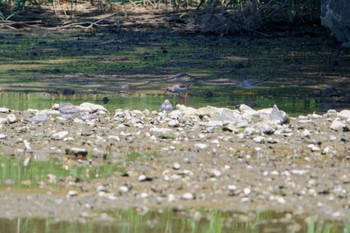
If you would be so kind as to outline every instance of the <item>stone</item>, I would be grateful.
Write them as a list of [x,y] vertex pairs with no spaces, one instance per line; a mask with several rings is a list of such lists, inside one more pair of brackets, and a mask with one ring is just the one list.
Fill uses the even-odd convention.
[[95,158],[106,158],[107,154],[106,152],[102,151],[97,148],[93,148],[92,153]]
[[188,193],[184,193],[181,197],[181,199],[186,200],[191,200],[195,199],[195,195],[193,193],[187,192]]
[[6,139],[7,137],[8,136],[4,134],[0,134],[0,139]]
[[341,119],[348,120],[350,119],[350,110],[343,110],[341,111],[336,115]]
[[8,119],[6,118],[0,117],[0,124],[4,124],[8,122]]
[[33,124],[37,124],[42,122],[46,122],[48,119],[47,111],[43,111],[36,114],[36,115],[30,118],[24,119],[25,122],[28,122]]
[[194,145],[195,150],[199,151],[197,150],[203,150],[207,148],[209,146],[206,144],[198,143]]
[[0,113],[9,113],[10,111],[8,108],[0,107]]
[[68,136],[69,132],[67,131],[62,131],[55,133],[51,135],[51,139],[56,140],[61,140],[67,136]]
[[350,0],[321,0],[321,24],[325,27],[329,28],[335,36],[339,42],[345,42],[350,41]]
[[168,122],[168,126],[171,127],[178,127],[179,125],[179,121],[177,120],[171,120]]
[[335,120],[331,123],[330,128],[336,131],[349,131],[349,129],[345,123],[337,119]]
[[205,107],[204,107],[197,109],[197,114],[200,116],[211,116],[218,111],[218,108],[217,107],[207,106]]
[[120,186],[118,190],[119,193],[125,193],[129,192],[129,188],[126,186]]
[[274,123],[279,124],[281,125],[284,124],[288,121],[289,116],[288,118],[288,115],[283,111],[279,110],[277,106],[275,105],[274,105],[270,114],[270,119],[268,119]]
[[97,112],[105,112],[105,113],[109,111],[104,107],[104,106],[96,104],[93,104],[91,103],[86,102],[81,104],[80,105],[79,107],[81,111],[84,111],[92,113]]
[[17,120],[16,116],[12,113],[8,115],[7,114],[7,119],[10,124],[17,122]]
[[248,106],[244,104],[241,104],[239,108],[240,112],[242,113],[243,117],[247,119],[251,119],[251,117],[257,113],[257,111]]
[[149,129],[152,134],[161,138],[169,138],[173,137],[173,130],[168,128],[160,128],[154,127]]
[[226,108],[219,108],[217,112],[212,115],[211,120],[214,121],[225,121],[238,122],[242,120],[242,117],[238,110],[233,110]]
[[86,157],[88,153],[88,151],[86,149],[82,148],[73,147],[69,149],[66,149],[66,154],[77,156],[79,156]]

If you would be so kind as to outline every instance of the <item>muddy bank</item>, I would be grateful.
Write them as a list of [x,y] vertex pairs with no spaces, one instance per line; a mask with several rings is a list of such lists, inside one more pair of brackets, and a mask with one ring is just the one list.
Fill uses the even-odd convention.
[[[84,165],[89,169],[107,164],[120,167],[112,176],[102,179],[82,179],[73,175],[65,177],[49,174],[39,182],[39,187],[34,189],[19,189],[9,180],[2,183],[0,203],[2,207],[0,217],[53,217],[59,219],[76,219],[85,220],[107,218],[106,211],[117,208],[134,208],[143,209],[172,207],[177,208],[190,207],[229,210],[253,211],[260,210],[286,210],[299,214],[316,214],[325,218],[346,219],[349,215],[349,192],[350,188],[349,163],[349,111],[339,112],[332,110],[323,115],[313,114],[291,118],[277,108],[264,109],[256,111],[244,105],[235,110],[222,108],[208,107],[196,109],[179,105],[176,110],[168,112],[130,110],[118,109],[112,113],[107,112],[102,106],[88,104],[78,108],[86,113],[65,119],[56,108],[44,111],[10,111],[1,108],[1,150],[5,156],[24,157],[22,166],[30,167],[33,160],[46,160],[52,157],[61,158],[63,167],[68,170]],[[30,187],[30,181],[23,184]]]

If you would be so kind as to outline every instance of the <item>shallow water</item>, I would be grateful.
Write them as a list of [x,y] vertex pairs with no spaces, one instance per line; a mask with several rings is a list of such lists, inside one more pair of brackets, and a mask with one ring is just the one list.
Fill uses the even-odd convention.
[[276,212],[247,213],[233,212],[226,212],[214,210],[208,211],[180,210],[165,209],[160,211],[152,211],[141,214],[134,210],[120,210],[109,213],[101,213],[99,217],[106,220],[84,222],[83,218],[81,222],[59,222],[52,219],[19,218],[17,219],[0,219],[0,231],[10,233],[14,232],[19,233],[70,233],[83,232],[87,233],[92,232],[96,233],[119,232],[133,232],[142,233],[150,232],[154,233],[167,232],[185,233],[189,232],[194,233],[205,232],[212,233],[235,232],[239,233],[270,232],[306,232],[310,233],[319,232],[330,232],[337,233],[350,231],[350,221],[341,222],[320,220],[315,216],[294,216],[288,213]]
[[[169,99],[174,107],[177,103],[184,104],[184,99],[172,95],[152,94],[135,94],[127,96],[111,96],[100,94],[85,94],[65,95],[55,94],[45,95],[41,93],[26,93],[8,92],[6,93],[0,93],[0,107],[5,107],[16,110],[37,109],[42,109],[51,108],[54,103],[66,102],[70,102],[78,105],[84,102],[89,102],[104,105],[112,114],[116,108],[138,109],[141,110],[147,109],[152,110],[159,110],[161,104],[165,99]],[[210,97],[203,95],[190,95],[187,100],[187,105],[196,108],[212,105],[210,106],[234,108],[242,104],[246,104],[255,109],[271,107],[275,104],[281,109],[292,115],[312,113],[313,112],[321,113],[326,111],[331,108],[341,109],[348,106],[342,105],[328,104],[321,102],[317,99],[292,97],[277,97],[271,98],[259,95],[233,94],[224,94]]]

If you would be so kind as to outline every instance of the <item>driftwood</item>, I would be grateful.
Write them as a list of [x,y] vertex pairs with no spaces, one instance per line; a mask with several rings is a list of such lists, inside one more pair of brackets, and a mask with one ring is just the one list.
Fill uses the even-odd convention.
[[119,20],[116,20],[115,17],[118,13],[114,13],[97,19],[93,18],[81,18],[74,20],[64,21],[63,23],[54,25],[46,26],[44,26],[43,21],[44,20],[22,21],[6,20],[0,21],[0,28],[5,28],[14,29],[26,27],[33,28],[57,29],[79,28],[84,29],[89,29],[105,27],[113,27],[117,26],[119,29],[120,25],[120,24]]

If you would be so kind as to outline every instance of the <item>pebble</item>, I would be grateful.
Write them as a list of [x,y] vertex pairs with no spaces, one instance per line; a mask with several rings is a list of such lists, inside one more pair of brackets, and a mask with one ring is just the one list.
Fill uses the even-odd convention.
[[70,190],[70,192],[69,190],[66,196],[69,198],[69,197],[73,197],[78,195],[78,192],[74,190]]
[[236,191],[237,190],[237,186],[235,185],[228,185],[227,188],[229,191]]
[[178,163],[174,163],[172,167],[174,170],[179,170],[181,167],[182,166]]
[[191,200],[195,199],[195,195],[193,193],[187,192],[188,193],[184,193],[181,197],[181,199],[186,200]]
[[15,115],[11,113],[12,114],[7,115],[7,119],[10,124],[17,122],[17,119]]
[[126,186],[120,186],[118,190],[120,194],[121,193],[125,193],[129,192],[129,188]]
[[1,107],[0,109],[0,113],[8,113],[11,111],[7,108]]
[[7,135],[3,134],[0,133],[0,139],[6,139],[7,137]]
[[206,149],[208,146],[207,144],[199,143],[198,143],[194,145],[195,150],[197,150],[197,151]]
[[337,119],[335,120],[331,123],[330,128],[336,131],[349,131],[349,129],[346,124],[341,121]]
[[55,133],[51,135],[51,138],[54,140],[61,140],[67,136],[68,136],[69,132],[67,131],[62,131]]

